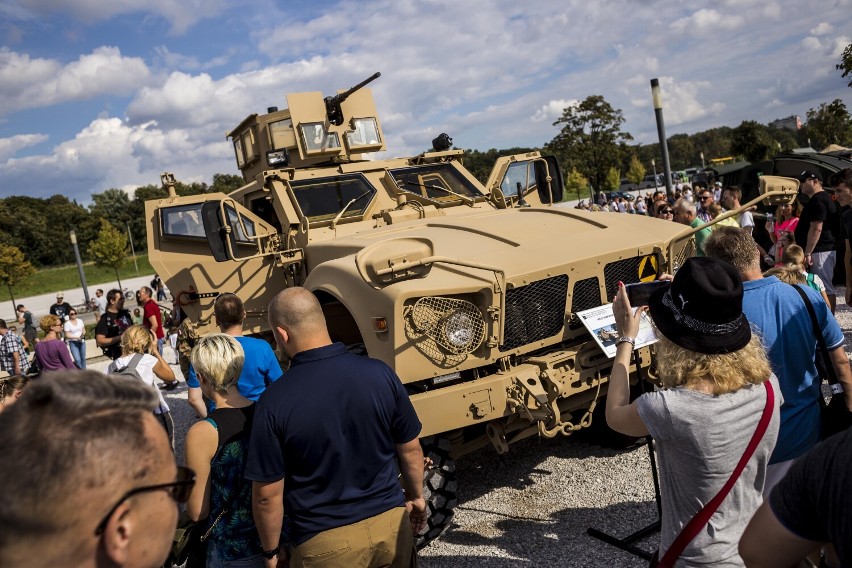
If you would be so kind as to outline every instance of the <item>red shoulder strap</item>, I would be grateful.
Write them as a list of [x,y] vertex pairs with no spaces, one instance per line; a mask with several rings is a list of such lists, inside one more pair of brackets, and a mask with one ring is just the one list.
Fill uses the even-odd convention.
[[756,429],[747,447],[732,474],[720,491],[697,513],[681,531],[658,564],[658,568],[671,568],[687,546],[707,524],[712,516],[732,489],[756,449],[767,429],[771,419],[774,408],[774,392],[770,380],[765,380],[764,384],[766,391],[766,403]]

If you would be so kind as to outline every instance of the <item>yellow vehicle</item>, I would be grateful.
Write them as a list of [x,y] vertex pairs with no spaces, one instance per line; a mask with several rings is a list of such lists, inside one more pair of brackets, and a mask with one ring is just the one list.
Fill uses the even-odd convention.
[[[150,260],[202,335],[213,331],[212,306],[217,293],[234,292],[246,303],[248,333],[271,338],[265,313],[270,299],[283,288],[299,285],[314,292],[322,304],[333,339],[389,364],[401,378],[423,424],[422,444],[436,466],[426,473],[425,492],[431,515],[420,545],[438,536],[450,523],[456,501],[455,458],[489,444],[503,454],[511,444],[532,436],[568,435],[590,424],[596,404],[604,397],[612,364],[576,317],[577,312],[609,303],[619,283],[654,279],[663,272],[673,272],[692,249],[689,227],[642,216],[588,212],[562,206],[563,182],[556,159],[533,152],[499,159],[484,186],[463,165],[463,154],[445,133],[434,139],[434,151],[411,157],[371,160],[368,153],[385,150],[385,140],[370,90],[362,87],[379,74],[353,88],[325,99],[320,92],[289,94],[288,109],[250,115],[228,134],[246,184],[233,192],[153,200],[146,203]],[[639,376],[649,376],[651,352],[644,347],[637,355]],[[174,176],[163,174],[164,185],[173,186]]]

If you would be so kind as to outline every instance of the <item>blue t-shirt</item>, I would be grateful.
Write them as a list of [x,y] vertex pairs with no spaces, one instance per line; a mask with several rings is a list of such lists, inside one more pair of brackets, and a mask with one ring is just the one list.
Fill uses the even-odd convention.
[[[820,383],[815,364],[816,340],[806,306],[799,294],[789,286],[773,276],[744,283],[743,311],[748,319],[759,331],[774,373],[778,378],[784,401],[781,410],[781,426],[775,449],[770,459],[770,465],[800,457],[818,442],[820,431],[820,411],[818,399],[821,395]],[[798,286],[803,289],[813,305],[827,346],[830,351],[844,343],[843,333],[822,297],[808,286]]]
[[421,424],[400,380],[391,368],[380,361],[348,353],[342,343],[334,344],[297,353],[284,379],[271,385],[259,399],[255,413],[245,477],[253,481],[272,482],[285,479],[285,509],[291,522],[293,543],[300,544],[320,532],[354,523],[404,505],[404,496],[398,478],[396,445],[415,440],[421,431]]
[[[243,368],[237,385],[239,393],[252,401],[256,401],[267,386],[281,377],[282,371],[279,363],[271,347],[266,341],[255,338],[238,336],[233,338],[242,346],[245,356]],[[192,388],[199,388],[200,384],[192,366],[190,364],[187,385]],[[209,403],[207,411],[211,410]]]

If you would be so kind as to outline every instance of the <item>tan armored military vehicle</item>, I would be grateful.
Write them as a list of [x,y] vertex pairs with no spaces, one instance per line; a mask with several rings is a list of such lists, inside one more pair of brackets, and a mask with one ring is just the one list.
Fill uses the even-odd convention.
[[[407,388],[423,426],[423,446],[436,465],[426,473],[426,494],[431,516],[422,544],[438,536],[450,523],[456,501],[455,458],[488,444],[503,454],[511,443],[533,436],[568,435],[590,424],[593,410],[603,397],[612,364],[574,314],[610,302],[619,281],[653,280],[664,271],[673,272],[691,250],[690,231],[677,224],[636,215],[586,212],[560,205],[564,183],[555,159],[536,152],[499,159],[484,186],[463,165],[463,151],[453,150],[448,135],[433,140],[434,151],[411,157],[371,160],[368,154],[385,150],[385,140],[370,90],[362,87],[376,76],[331,98],[316,92],[287,95],[288,109],[247,116],[229,135],[246,185],[231,193],[168,198],[146,202],[150,261],[202,334],[213,330],[212,305],[218,292],[234,292],[246,302],[248,332],[270,338],[265,311],[272,296],[285,287],[299,285],[314,291],[323,306],[332,337],[392,366]],[[648,375],[651,358],[646,347],[637,356],[641,376]],[[172,186],[174,177],[164,173],[164,185]]]

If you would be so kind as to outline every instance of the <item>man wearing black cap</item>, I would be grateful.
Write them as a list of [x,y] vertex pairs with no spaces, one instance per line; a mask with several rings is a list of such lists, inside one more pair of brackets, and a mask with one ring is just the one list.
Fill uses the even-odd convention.
[[817,172],[810,170],[804,170],[797,177],[800,182],[800,190],[802,195],[808,197],[802,211],[794,234],[796,243],[802,247],[806,256],[805,260],[810,272],[816,274],[823,280],[833,313],[836,305],[836,292],[832,282],[836,257],[834,236],[828,228],[826,223],[834,212],[834,205],[828,193],[823,189],[821,176]]

